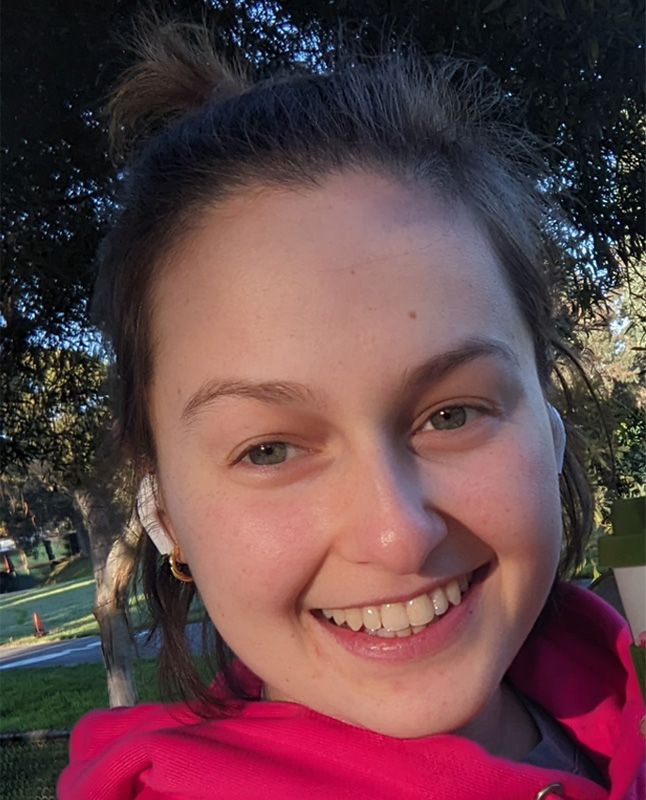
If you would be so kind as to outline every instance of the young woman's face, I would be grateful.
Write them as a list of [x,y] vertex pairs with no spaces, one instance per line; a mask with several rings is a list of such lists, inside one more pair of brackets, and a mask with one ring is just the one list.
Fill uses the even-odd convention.
[[189,566],[214,624],[242,661],[264,680],[270,699],[298,702],[336,718],[397,737],[415,737],[474,725],[496,696],[501,679],[536,620],[553,583],[561,536],[556,455],[530,338],[490,247],[466,212],[425,194],[370,175],[343,175],[314,190],[263,189],[234,199],[211,213],[164,272],[153,298],[154,372],[151,409],[165,522]]

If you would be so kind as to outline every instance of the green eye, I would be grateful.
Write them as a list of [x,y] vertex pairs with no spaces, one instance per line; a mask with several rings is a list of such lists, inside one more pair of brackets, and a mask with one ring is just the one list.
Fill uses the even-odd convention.
[[283,442],[269,442],[252,447],[246,454],[246,458],[252,463],[260,466],[282,464],[287,458],[288,445]]
[[459,428],[465,425],[467,421],[467,408],[460,406],[446,407],[436,412],[429,417],[428,422],[434,430],[451,430]]

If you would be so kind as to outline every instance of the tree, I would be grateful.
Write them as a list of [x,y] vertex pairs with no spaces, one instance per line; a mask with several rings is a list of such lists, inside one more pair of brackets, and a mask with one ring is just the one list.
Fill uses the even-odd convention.
[[89,556],[89,544],[83,520],[71,494],[61,486],[46,480],[46,476],[36,469],[35,464],[33,469],[25,476],[20,475],[12,476],[5,474],[0,480],[0,536],[11,537],[21,551],[29,553],[43,537],[75,535],[79,550]]
[[600,401],[602,415],[607,423],[607,434],[599,425],[595,425],[594,412],[580,386],[574,389],[573,401],[581,427],[588,432],[589,446],[588,450],[589,470],[597,478],[597,520],[599,524],[609,524],[610,504],[620,496],[637,496],[646,494],[646,388],[646,327],[643,322],[646,299],[646,281],[638,274],[634,274],[631,294],[625,291],[609,295],[610,314],[600,315],[579,332],[582,357]]

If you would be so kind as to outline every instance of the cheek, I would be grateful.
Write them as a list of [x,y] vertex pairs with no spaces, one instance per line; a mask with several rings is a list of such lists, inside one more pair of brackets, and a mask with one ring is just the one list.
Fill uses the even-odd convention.
[[465,513],[469,514],[470,528],[484,538],[491,547],[500,553],[526,560],[531,568],[530,560],[540,552],[547,558],[540,561],[551,564],[550,554],[559,553],[561,536],[561,514],[559,488],[550,441],[525,437],[508,440],[489,452],[479,453],[463,481]]
[[199,587],[204,588],[215,596],[245,598],[250,602],[261,599],[263,603],[272,602],[292,603],[303,590],[322,558],[324,539],[316,515],[309,504],[297,502],[221,495],[215,499],[212,495],[195,498],[186,514],[177,514],[176,533]]

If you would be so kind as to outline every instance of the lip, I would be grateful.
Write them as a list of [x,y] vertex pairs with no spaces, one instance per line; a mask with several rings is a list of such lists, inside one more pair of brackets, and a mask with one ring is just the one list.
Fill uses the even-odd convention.
[[460,636],[468,624],[480,596],[483,583],[489,573],[489,563],[475,570],[471,583],[458,606],[453,606],[442,616],[430,624],[422,632],[403,638],[384,638],[361,631],[355,632],[348,628],[338,626],[325,620],[322,616],[312,615],[325,634],[330,636],[347,651],[360,658],[392,662],[403,661],[433,655],[445,649]]

